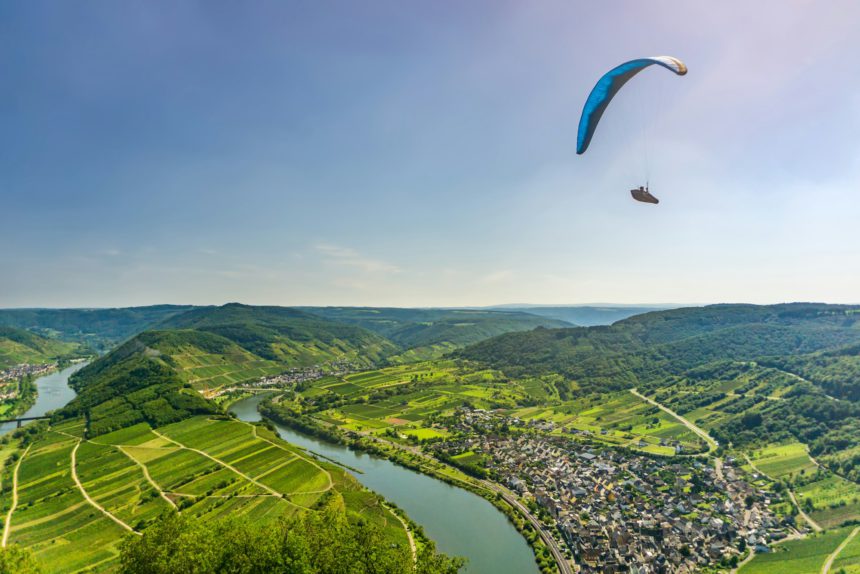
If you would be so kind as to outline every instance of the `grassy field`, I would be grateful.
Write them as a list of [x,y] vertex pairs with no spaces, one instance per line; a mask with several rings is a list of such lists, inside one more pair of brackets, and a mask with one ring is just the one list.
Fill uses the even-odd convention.
[[[829,556],[853,529],[849,527],[837,529],[803,539],[790,541],[774,546],[771,553],[759,554],[739,570],[740,574],[818,574]],[[860,548],[852,548],[851,545],[842,552],[860,550]],[[834,563],[833,573],[839,571]]]
[[[311,510],[329,492],[344,499],[349,517],[378,523],[395,544],[408,544],[402,524],[379,499],[336,466],[316,460],[300,449],[282,441],[265,428],[233,420],[196,417],[154,430],[144,423],[86,441],[79,437],[82,421],[71,421],[45,432],[22,458],[19,475],[19,503],[11,519],[10,542],[30,547],[46,572],[77,572],[89,567],[95,572],[115,569],[119,542],[128,531],[122,525],[142,532],[161,513],[174,509],[206,519],[217,519],[227,516],[244,516],[256,523]],[[11,493],[6,492],[2,500],[4,514],[11,506]],[[75,483],[70,461],[76,448],[75,470],[81,487]],[[12,477],[7,467],[4,484]]]
[[792,478],[816,472],[817,467],[814,462],[810,459],[806,446],[800,443],[794,442],[786,444],[771,445],[755,450],[749,455],[755,465],[761,472],[774,479]]
[[[297,405],[310,410],[321,421],[344,429],[385,435],[394,440],[417,440],[443,438],[449,435],[445,429],[433,424],[435,419],[465,405],[486,410],[493,410],[519,418],[526,424],[532,421],[554,422],[556,433],[580,431],[595,440],[662,455],[674,455],[676,443],[687,452],[703,450],[700,440],[677,420],[627,392],[619,392],[593,399],[561,400],[556,385],[559,375],[512,380],[492,369],[477,369],[449,360],[437,360],[362,372],[339,377],[329,376],[303,386],[295,400]],[[536,403],[543,406],[522,406]],[[333,402],[337,406],[325,408]]]

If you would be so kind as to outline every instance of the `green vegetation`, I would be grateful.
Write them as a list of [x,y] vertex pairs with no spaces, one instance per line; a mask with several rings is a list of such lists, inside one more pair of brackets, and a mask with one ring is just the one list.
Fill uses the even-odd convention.
[[425,544],[414,559],[408,547],[390,544],[382,529],[371,521],[347,522],[342,498],[332,497],[319,512],[303,514],[262,527],[246,520],[233,518],[212,522],[176,515],[165,515],[141,537],[128,536],[123,545],[120,572],[124,574],[173,574],[179,572],[194,572],[202,574],[215,574],[227,571],[237,573],[278,572],[341,572],[385,574],[412,572],[419,574],[456,574],[462,561],[436,554],[431,544]]
[[520,311],[449,309],[423,309],[344,307],[309,307],[304,309],[314,314],[331,320],[360,326],[385,337],[404,349],[404,354],[394,359],[399,362],[437,358],[454,349],[509,332],[526,331],[539,327],[560,327],[571,326],[565,321]]
[[25,363],[34,364],[41,364],[48,363],[76,355],[78,345],[44,337],[22,329],[0,326],[0,370],[11,366]]
[[[376,495],[364,489],[339,467],[317,460],[280,439],[268,428],[223,418],[195,417],[154,429],[144,422],[88,440],[79,437],[85,423],[80,419],[65,421],[45,431],[35,427],[17,432],[14,441],[22,448],[6,463],[3,480],[3,513],[8,512],[12,504],[11,481],[12,466],[19,462],[17,504],[11,518],[9,540],[32,551],[36,561],[46,572],[71,572],[89,566],[95,573],[117,568],[123,538],[142,539],[128,530],[144,533],[144,540],[158,539],[158,534],[148,538],[151,527],[158,533],[165,515],[177,512],[187,519],[191,537],[207,528],[214,528],[228,517],[259,526],[291,519],[290,525],[317,524],[314,517],[327,507],[326,516],[337,514],[338,533],[344,534],[352,524],[357,530],[344,536],[363,536],[382,556],[388,553],[411,557],[408,535],[398,517]],[[429,563],[448,563],[445,559],[434,554],[426,540],[420,544]]]
[[115,345],[169,317],[190,310],[192,306],[166,305],[111,309],[0,309],[0,325],[25,329],[49,338],[56,338],[64,341],[81,343],[88,347],[98,350],[107,350]]
[[853,528],[841,528],[798,540],[792,540],[776,545],[770,553],[757,554],[754,559],[740,569],[740,574],[819,574],[828,556],[834,551]]

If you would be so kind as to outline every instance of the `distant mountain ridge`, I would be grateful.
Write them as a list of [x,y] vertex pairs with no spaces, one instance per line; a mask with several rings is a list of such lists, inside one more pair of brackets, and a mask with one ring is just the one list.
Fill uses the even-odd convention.
[[44,308],[22,309],[0,309],[0,325],[25,329],[42,335],[67,341],[85,343],[98,350],[106,350],[153,325],[169,317],[192,309],[191,305],[155,305],[142,307],[92,309],[50,309]]
[[674,308],[677,306],[641,305],[537,305],[505,305],[488,308],[506,311],[526,313],[568,322],[576,326],[589,326],[608,325],[635,315]]
[[357,325],[386,337],[414,356],[421,355],[425,358],[440,355],[448,351],[508,332],[525,331],[540,327],[567,327],[572,325],[565,321],[520,311],[468,309],[434,309],[355,307],[303,307],[301,309],[331,320]]

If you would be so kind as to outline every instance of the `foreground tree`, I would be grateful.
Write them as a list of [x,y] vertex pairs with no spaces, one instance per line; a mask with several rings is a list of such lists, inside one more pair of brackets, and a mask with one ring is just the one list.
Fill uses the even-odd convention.
[[123,543],[121,551],[121,573],[126,574],[288,574],[456,574],[463,562],[459,559],[453,559],[438,553],[429,544],[423,547],[414,562],[409,548],[394,544],[373,523],[348,521],[342,507],[335,502],[320,511],[304,513],[297,517],[263,525],[255,525],[243,519],[229,519],[213,523],[174,513],[165,514],[141,536],[130,535]]

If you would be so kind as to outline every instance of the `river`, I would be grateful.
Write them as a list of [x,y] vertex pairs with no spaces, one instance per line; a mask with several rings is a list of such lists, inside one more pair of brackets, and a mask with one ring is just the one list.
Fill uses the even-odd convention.
[[[345,447],[302,434],[280,425],[275,425],[281,437],[290,442],[362,471],[353,476],[363,484],[403,508],[412,519],[423,526],[425,533],[436,542],[438,549],[446,554],[466,557],[468,562],[464,571],[470,574],[539,574],[532,551],[525,540],[509,522],[505,516],[486,500],[470,492],[425,475],[404,468],[385,459],[350,450]],[[64,406],[75,397],[75,392],[68,384],[68,378],[85,364],[78,364],[35,380],[38,391],[37,401],[23,416],[40,416]],[[256,408],[264,397],[259,395],[235,403],[230,410],[243,420],[252,422],[262,420]],[[0,424],[0,436],[16,428],[15,423]]]
[[[489,502],[476,494],[397,465],[385,459],[354,451],[342,446],[300,433],[281,425],[275,425],[281,437],[287,441],[359,470],[363,474],[354,474],[355,478],[367,487],[398,505],[416,522],[421,525],[428,536],[435,541],[438,549],[447,554],[465,557],[468,561],[464,571],[470,574],[538,574],[539,570],[534,560],[533,552],[524,539],[503,514]],[[262,394],[236,402],[230,409],[240,419],[251,422],[262,420],[256,406],[265,398]]]
[[[87,363],[80,363],[38,378],[34,382],[37,388],[38,396],[33,406],[19,417],[26,417],[43,416],[48,412],[64,406],[75,397],[76,393],[68,384],[68,380],[71,375],[82,368]],[[16,428],[16,423],[5,423],[0,426],[0,437]]]

